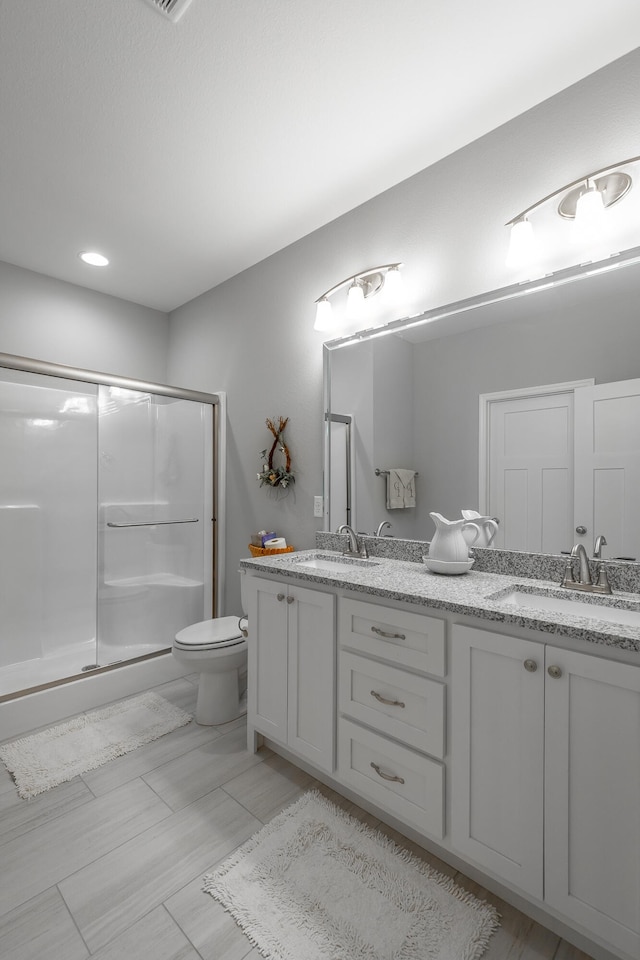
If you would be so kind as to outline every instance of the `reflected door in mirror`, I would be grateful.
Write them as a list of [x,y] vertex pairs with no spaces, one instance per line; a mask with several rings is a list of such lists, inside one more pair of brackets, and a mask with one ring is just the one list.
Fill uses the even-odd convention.
[[586,548],[598,533],[606,536],[608,558],[640,559],[640,512],[638,508],[640,497],[640,378],[598,385],[575,391],[575,523],[588,527]]

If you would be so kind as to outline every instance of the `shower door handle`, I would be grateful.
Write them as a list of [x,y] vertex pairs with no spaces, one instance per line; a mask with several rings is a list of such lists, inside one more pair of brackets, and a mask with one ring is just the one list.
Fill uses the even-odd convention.
[[107,522],[107,527],[116,528],[138,527],[162,525],[190,523],[195,523],[199,522],[198,518],[190,518],[186,519],[171,520],[159,521],[137,522],[124,522],[120,523],[116,522]]

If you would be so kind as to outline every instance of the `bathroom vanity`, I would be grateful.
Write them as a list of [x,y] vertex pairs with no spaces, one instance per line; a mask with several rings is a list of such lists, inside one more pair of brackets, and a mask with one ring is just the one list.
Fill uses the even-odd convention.
[[422,563],[373,556],[368,560],[347,558],[327,549],[240,561],[249,623],[248,742],[253,751],[263,739],[334,787],[464,869],[596,957],[636,960],[640,953],[640,594],[615,592],[610,600],[560,590],[556,582],[474,570],[461,578],[433,575]]

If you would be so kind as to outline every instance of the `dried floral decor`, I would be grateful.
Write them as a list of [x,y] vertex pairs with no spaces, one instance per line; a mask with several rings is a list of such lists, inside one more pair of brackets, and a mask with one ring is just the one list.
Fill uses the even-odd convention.
[[[263,470],[257,474],[257,478],[260,482],[260,486],[267,485],[273,488],[279,487],[284,489],[296,481],[291,470],[291,456],[283,437],[284,431],[290,419],[280,416],[277,421],[267,418],[265,424],[273,435],[274,439],[268,453],[266,448],[260,453],[263,463]],[[274,455],[278,452],[284,456],[285,464],[274,465]]]

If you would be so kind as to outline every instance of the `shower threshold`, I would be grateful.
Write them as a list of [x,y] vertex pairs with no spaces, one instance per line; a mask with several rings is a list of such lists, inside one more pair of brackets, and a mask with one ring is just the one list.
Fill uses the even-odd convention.
[[102,665],[90,665],[88,669],[80,663],[86,660],[86,653],[80,658],[77,653],[72,656],[44,658],[6,667],[0,668],[0,704],[30,694],[117,669],[123,666],[141,662],[165,655],[170,652],[170,648],[161,648],[125,659],[121,658]]

